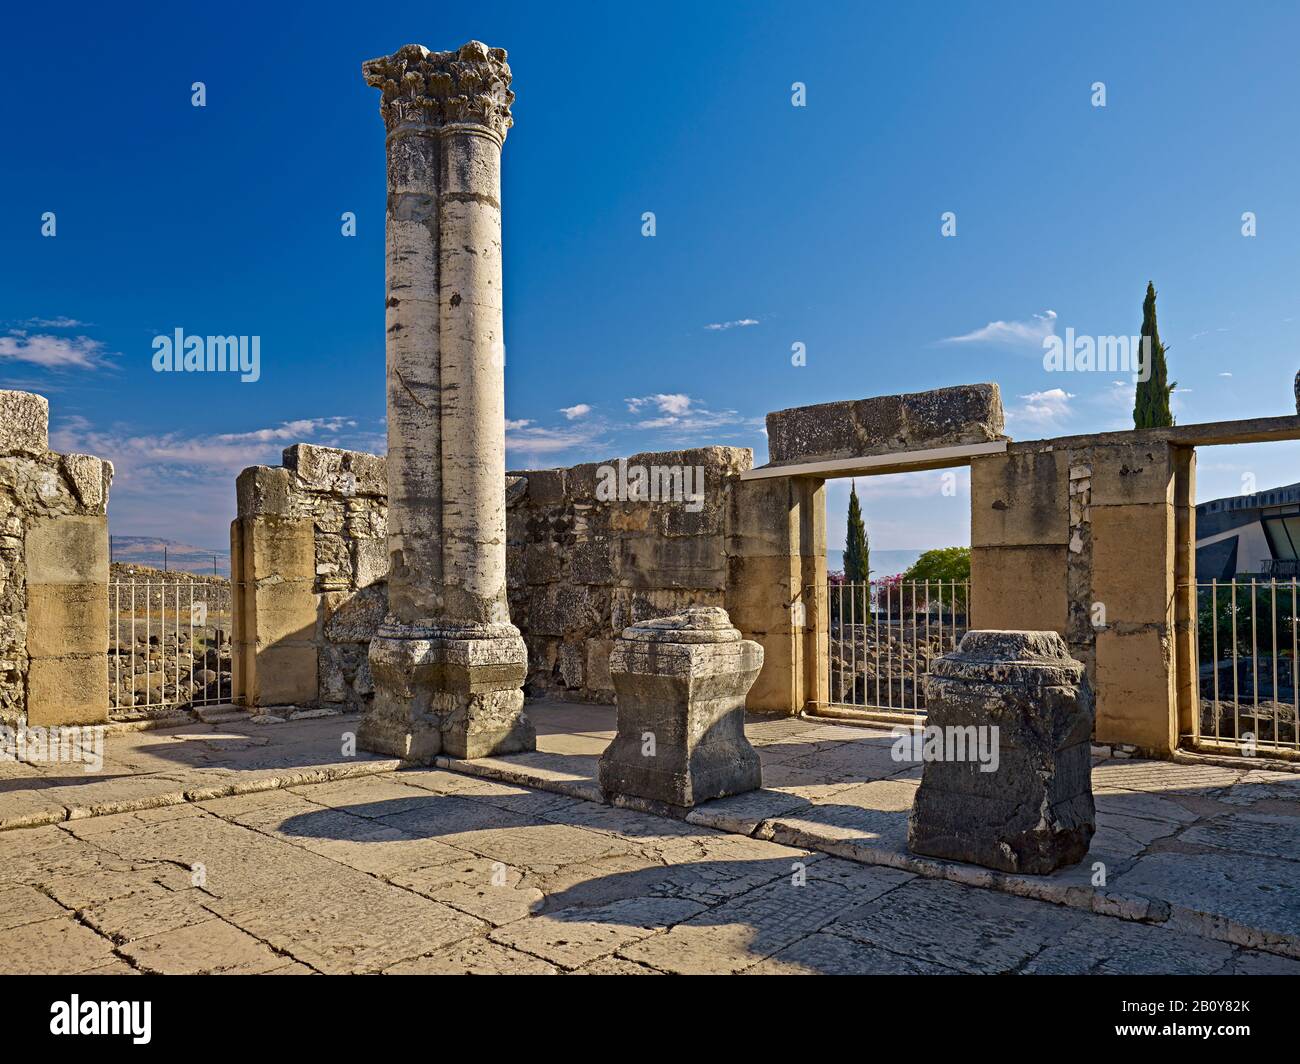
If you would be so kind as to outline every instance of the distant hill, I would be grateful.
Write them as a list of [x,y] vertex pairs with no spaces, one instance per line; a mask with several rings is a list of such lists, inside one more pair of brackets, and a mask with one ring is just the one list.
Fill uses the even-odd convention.
[[215,574],[224,577],[230,576],[230,559],[228,549],[205,548],[155,537],[111,535],[112,562],[145,566],[153,568],[207,575]]

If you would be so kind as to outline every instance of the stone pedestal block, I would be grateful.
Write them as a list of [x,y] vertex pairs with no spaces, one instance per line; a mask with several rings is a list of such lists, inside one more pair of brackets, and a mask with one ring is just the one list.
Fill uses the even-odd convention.
[[745,697],[763,665],[763,649],[758,643],[743,639],[721,607],[691,607],[674,616],[640,623],[624,630],[609,659],[618,710],[617,735],[599,760],[599,786],[608,799],[631,798],[680,810],[708,800],[760,788],[761,768],[758,755],[744,736]]
[[517,631],[505,631],[511,626],[498,626],[504,631],[430,630],[416,633],[384,627],[370,644],[369,659],[375,690],[374,699],[357,731],[360,748],[426,764],[439,754],[460,758],[477,758],[535,749],[535,729],[524,711],[522,685],[528,667],[525,646]]
[[923,776],[910,817],[908,843],[914,853],[974,863],[1007,872],[1045,874],[1083,859],[1095,830],[1095,810],[1091,787],[1090,743],[1095,707],[1083,664],[1071,658],[1061,637],[1056,632],[973,630],[966,633],[957,651],[936,661],[926,682],[928,716],[923,741]]

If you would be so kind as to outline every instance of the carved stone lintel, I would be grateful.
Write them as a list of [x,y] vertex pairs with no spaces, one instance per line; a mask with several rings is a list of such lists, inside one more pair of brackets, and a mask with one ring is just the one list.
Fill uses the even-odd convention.
[[382,89],[381,114],[390,133],[403,126],[438,128],[451,124],[483,125],[502,141],[513,122],[509,108],[516,95],[510,90],[511,74],[505,49],[492,48],[473,40],[454,51],[432,52],[420,45],[406,45],[391,55],[366,61],[361,68],[367,84]]

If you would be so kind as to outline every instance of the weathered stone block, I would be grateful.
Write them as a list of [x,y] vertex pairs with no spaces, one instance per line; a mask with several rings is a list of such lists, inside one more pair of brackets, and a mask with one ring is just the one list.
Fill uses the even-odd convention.
[[974,863],[1011,873],[1045,874],[1083,859],[1096,828],[1091,783],[1090,741],[1095,707],[1083,665],[1072,658],[1055,631],[968,631],[956,651],[934,662],[925,683],[928,710],[923,774],[909,821],[908,846],[914,853]]
[[106,486],[105,463],[97,457],[81,454],[64,454],[60,460],[62,472],[71,484],[78,499],[83,506],[94,509],[103,507],[106,502]]
[[790,632],[792,620],[790,605],[794,600],[800,581],[800,559],[793,556],[759,557],[733,557],[727,559],[728,571],[726,605],[733,622],[743,631],[750,633]]
[[357,593],[334,596],[339,600],[332,603],[323,631],[324,638],[331,643],[358,643],[368,645],[382,624],[387,605],[385,587],[378,585],[373,585]]
[[285,449],[282,456],[283,467],[297,474],[306,489],[345,496],[362,495],[387,495],[386,463],[383,457],[367,453],[300,443]]
[[1066,452],[1057,450],[975,457],[971,463],[971,539],[974,544],[1018,546],[1067,544],[1070,538],[1068,457]]
[[108,544],[107,519],[102,516],[68,516],[35,518],[28,527],[25,539],[25,555],[28,584],[65,584],[94,583],[106,585],[108,581]]
[[767,414],[768,445],[771,464],[806,463],[904,451],[989,442],[1000,438],[1005,420],[997,384],[983,383],[920,392],[793,408]]
[[242,517],[251,517],[259,515],[288,515],[291,507],[290,495],[291,485],[289,470],[279,467],[254,466],[244,469],[236,480],[237,512]]
[[1174,542],[1174,511],[1172,506],[1158,503],[1115,506],[1093,506],[1091,510],[1092,562],[1092,601],[1104,605],[1106,623],[1163,624],[1172,623]]
[[[808,702],[818,700],[814,691],[806,682],[803,652],[804,641],[794,633],[766,633],[752,632],[752,637],[763,647],[763,662],[761,670],[745,701],[752,712],[792,715],[802,711]],[[824,673],[824,668],[819,667],[817,671]]]
[[295,518],[270,515],[260,515],[251,519],[246,544],[246,564],[251,566],[249,578],[259,582],[270,580],[299,580],[314,582],[316,574],[316,547],[314,526],[311,518],[303,517]]
[[69,584],[29,584],[27,591],[28,619],[27,651],[33,657],[55,657],[71,654],[107,654],[109,625],[107,585],[101,583]]
[[96,654],[33,658],[29,666],[27,703],[28,723],[33,726],[45,726],[100,723],[108,720],[108,663],[106,654]]
[[1092,505],[1117,505],[1135,503],[1173,503],[1174,473],[1172,449],[1167,443],[1100,445],[1090,449],[1090,468],[1089,487]]
[[566,496],[565,469],[511,471],[507,476],[521,476],[526,482],[525,502],[530,506],[543,506],[556,505],[564,502]]
[[613,681],[610,666],[610,659],[615,643],[614,639],[592,638],[587,640],[587,654],[586,681],[589,688],[599,692],[613,691]]
[[559,579],[562,571],[562,555],[560,545],[550,542],[527,543],[521,552],[524,583],[538,585],[551,583]]
[[365,588],[386,579],[389,565],[389,559],[386,540],[378,538],[372,539],[354,539],[352,544],[353,556],[353,580],[357,589]]
[[1032,626],[1032,630],[1052,630],[1064,635],[1068,625],[1067,562],[1068,548],[1064,546],[1018,546],[994,547],[973,545],[971,555],[971,625],[980,628],[1003,628],[1017,624]]
[[262,706],[314,703],[318,697],[318,671],[317,648],[310,644],[292,644],[282,643],[262,648],[257,654],[256,669],[251,678],[249,695],[253,705]]
[[1176,720],[1172,711],[1175,689],[1172,633],[1154,628],[1144,628],[1130,633],[1113,629],[1097,632],[1096,651],[1097,715],[1096,736],[1100,743],[1130,744],[1149,754],[1167,757],[1177,745]]
[[311,642],[315,636],[319,609],[319,599],[308,582],[293,580],[269,581],[258,587],[254,617],[254,631],[250,634],[258,647],[263,648],[286,642]]
[[574,545],[569,557],[571,579],[577,583],[595,585],[608,585],[613,583],[614,577],[611,543],[603,539]]
[[626,538],[615,542],[617,553],[614,563],[615,582],[621,586],[635,588],[667,588],[726,590],[726,560],[723,537],[719,535],[669,539],[652,536]]
[[48,436],[49,404],[45,397],[32,393],[10,390],[0,390],[0,454],[22,454],[36,456],[44,455],[49,449]]
[[618,709],[618,732],[599,762],[599,785],[610,800],[630,798],[675,809],[689,808],[700,802],[761,787],[761,768],[757,754],[744,736],[745,697],[762,667],[763,651],[757,643],[743,639],[720,607],[692,607],[677,615],[626,628],[616,644],[610,662]]
[[392,637],[380,634],[370,644],[369,659],[376,693],[358,729],[358,745],[363,749],[426,764],[439,754],[460,758],[476,758],[535,750],[535,730],[524,710],[522,686],[527,672],[527,657],[522,637],[506,635],[472,638],[433,634],[428,638]]

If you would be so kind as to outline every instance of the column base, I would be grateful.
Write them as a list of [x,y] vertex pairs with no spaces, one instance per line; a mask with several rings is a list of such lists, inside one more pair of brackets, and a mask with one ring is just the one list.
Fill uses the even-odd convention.
[[358,730],[358,746],[366,751],[426,764],[438,756],[473,758],[535,750],[535,727],[525,713],[522,687],[526,674],[526,649],[519,634],[460,634],[458,629],[396,629],[387,625],[370,643],[369,656],[375,692]]

